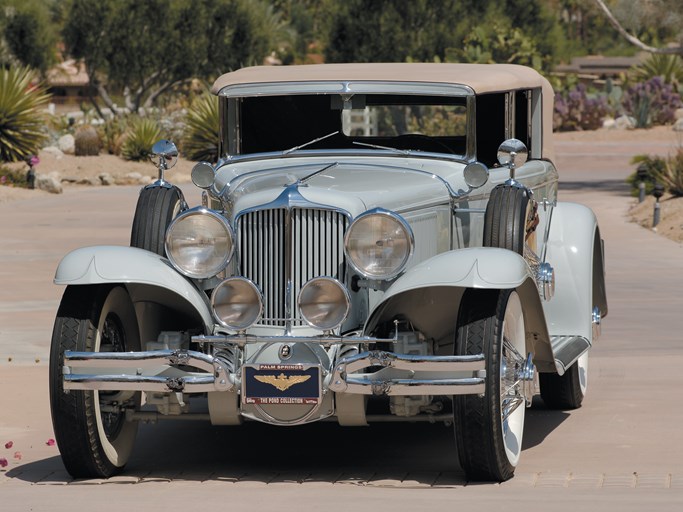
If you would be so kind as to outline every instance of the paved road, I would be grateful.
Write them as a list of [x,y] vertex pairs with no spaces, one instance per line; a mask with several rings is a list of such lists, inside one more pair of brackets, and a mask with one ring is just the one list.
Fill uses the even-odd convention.
[[[607,278],[610,311],[599,342],[590,355],[590,390],[582,408],[571,412],[548,411],[538,404],[528,411],[522,459],[514,480],[500,485],[468,485],[458,470],[450,430],[442,425],[384,425],[344,430],[332,424],[319,424],[297,429],[283,429],[254,424],[239,428],[213,428],[204,424],[171,422],[143,426],[126,474],[107,481],[72,481],[63,469],[56,448],[47,444],[52,435],[47,398],[47,359],[51,326],[62,290],[50,283],[58,260],[69,250],[88,244],[127,244],[136,190],[126,187],[71,190],[62,196],[51,196],[42,203],[20,202],[0,205],[0,382],[0,455],[10,462],[0,473],[0,503],[9,510],[66,510],[81,502],[97,502],[97,510],[120,510],[137,502],[135,509],[156,510],[213,505],[234,509],[283,510],[323,508],[330,511],[355,509],[438,510],[474,506],[486,510],[509,505],[552,510],[682,510],[683,504],[683,401],[679,392],[683,385],[683,299],[683,247],[623,220],[630,200],[621,182],[628,169],[629,152],[657,150],[593,143],[582,153],[602,156],[593,162],[589,156],[575,157],[576,143],[558,145],[558,166],[562,171],[561,200],[583,202],[596,210],[606,242]],[[15,444],[9,450],[1,446],[10,440]]]

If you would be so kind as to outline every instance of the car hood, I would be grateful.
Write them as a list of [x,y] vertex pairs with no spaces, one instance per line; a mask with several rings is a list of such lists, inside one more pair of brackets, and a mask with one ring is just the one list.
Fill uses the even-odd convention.
[[232,207],[233,215],[248,209],[282,206],[321,207],[340,209],[354,217],[367,210],[378,207],[398,212],[413,210],[430,205],[447,202],[450,196],[447,182],[456,190],[466,187],[462,178],[463,163],[413,158],[394,159],[390,158],[332,158],[307,158],[237,162],[223,165],[217,172],[214,188]]

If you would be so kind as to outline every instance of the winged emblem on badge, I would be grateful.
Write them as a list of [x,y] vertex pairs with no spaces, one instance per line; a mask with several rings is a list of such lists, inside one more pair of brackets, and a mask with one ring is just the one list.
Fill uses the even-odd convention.
[[307,381],[312,376],[308,375],[295,375],[287,376],[282,372],[279,376],[271,375],[255,375],[254,378],[260,382],[272,385],[280,391],[285,391],[294,385],[300,383]]

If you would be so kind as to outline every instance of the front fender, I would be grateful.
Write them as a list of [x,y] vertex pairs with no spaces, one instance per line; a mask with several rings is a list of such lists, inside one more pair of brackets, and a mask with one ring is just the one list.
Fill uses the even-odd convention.
[[608,311],[604,275],[602,242],[596,218],[592,210],[580,204],[559,202],[553,212],[549,235],[547,254],[547,261],[554,267],[556,279],[555,294],[552,300],[544,304],[551,335],[580,335],[593,342],[592,310],[594,306],[600,310],[602,317],[606,316]]
[[525,260],[515,252],[504,249],[482,247],[456,250],[442,253],[410,269],[391,286],[371,312],[364,328],[366,335],[375,332],[384,325],[391,325],[393,318],[402,317],[409,321],[413,327],[435,341],[437,347],[441,347],[444,355],[451,351],[454,338],[459,307],[464,291],[469,288],[490,289],[515,289],[519,295],[523,306],[527,338],[527,349],[534,354],[534,363],[543,371],[554,371],[555,365],[540,298],[532,272]]
[[131,293],[134,302],[143,301],[154,301],[191,316],[201,318],[206,332],[210,332],[214,324],[208,299],[191,281],[177,272],[166,259],[154,253],[137,248],[120,246],[96,246],[78,249],[66,255],[59,264],[55,274],[54,283],[60,285],[85,285],[115,283],[126,284]]

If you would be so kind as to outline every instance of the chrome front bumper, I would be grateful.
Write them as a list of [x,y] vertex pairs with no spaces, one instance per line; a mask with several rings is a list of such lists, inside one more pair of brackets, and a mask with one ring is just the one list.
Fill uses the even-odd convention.
[[[65,390],[133,391],[194,393],[236,391],[241,387],[241,372],[231,372],[232,364],[221,358],[190,350],[157,350],[141,352],[64,352],[63,383]],[[418,356],[397,354],[392,352],[375,350],[341,358],[332,369],[323,368],[323,388],[337,393],[400,396],[484,394],[486,374],[484,356]],[[307,338],[278,337],[279,342],[312,342]],[[204,342],[210,342],[208,337],[202,337]],[[363,371],[374,367],[374,371]]]

